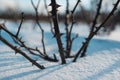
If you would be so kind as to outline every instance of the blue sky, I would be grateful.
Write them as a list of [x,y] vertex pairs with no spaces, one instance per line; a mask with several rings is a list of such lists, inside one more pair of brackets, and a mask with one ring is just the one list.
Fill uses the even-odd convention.
[[[3,11],[7,8],[10,7],[8,8],[17,9],[19,11],[25,12],[26,10],[29,11],[33,11],[33,8],[31,4],[31,0],[0,0],[0,10],[4,10]],[[109,11],[112,7],[111,5],[112,5],[114,1],[117,1],[115,0],[102,0],[104,1],[103,8],[106,9],[106,7]],[[57,2],[61,5],[63,5],[59,8],[59,12],[61,12],[65,11],[65,5],[66,7],[65,3],[66,5],[65,1],[67,0],[57,0]],[[87,9],[91,8],[90,7],[90,1],[92,0],[81,0],[80,4],[86,8]],[[45,0],[41,0],[40,7],[39,5],[39,10],[42,14],[43,13],[46,11],[43,5],[44,5],[43,1]],[[75,4],[77,0],[69,0],[70,2],[70,8],[72,11],[74,4],[75,6]],[[51,3],[50,2],[50,0],[47,0],[47,4]],[[38,0],[32,0],[36,3],[37,3]],[[50,10],[50,7],[49,8]]]
[[[13,8],[17,8],[19,10],[24,11],[28,10],[26,11],[33,11],[32,5],[31,4],[31,0],[0,0],[0,10],[5,10],[7,7],[15,9]],[[59,7],[59,11],[61,12],[65,10],[65,3],[66,5],[65,0],[57,0],[57,2],[61,5],[62,5],[60,9]],[[41,0],[40,7],[39,6],[40,10],[38,10],[44,12],[45,10],[43,5],[44,5],[43,1],[45,0]],[[82,1],[81,4],[83,5],[87,5],[86,8],[89,8],[89,4],[90,0],[81,0],[85,2],[83,3]],[[69,0],[70,2],[70,9],[73,9],[74,4],[75,6],[76,0]],[[47,4],[51,3],[50,2],[50,0],[47,0]],[[37,3],[38,0],[32,0],[36,3]]]

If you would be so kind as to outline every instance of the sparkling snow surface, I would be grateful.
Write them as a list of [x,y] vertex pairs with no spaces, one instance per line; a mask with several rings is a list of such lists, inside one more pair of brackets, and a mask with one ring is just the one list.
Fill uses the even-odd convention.
[[[38,62],[39,63],[45,66],[47,68],[44,70],[39,70],[36,66],[32,66],[32,64],[27,61],[24,57],[18,54],[15,55],[13,50],[11,50],[11,49],[0,42],[0,80],[120,80],[120,39],[119,39],[116,41],[111,41],[117,39],[117,37],[120,37],[119,34],[113,32],[108,38],[113,40],[99,39],[93,39],[90,44],[88,49],[87,56],[84,58],[79,58],[76,63],[71,63],[72,59],[67,59],[68,64],[62,65],[61,66],[59,61],[59,63],[54,63],[45,61],[40,59]],[[38,31],[30,32],[33,30],[31,29],[27,29],[26,27],[28,34],[27,32],[26,34],[24,29],[22,33],[26,38],[23,38],[28,41],[27,44],[30,45],[35,46],[39,46],[41,50],[41,45],[39,41],[40,41],[41,36],[39,36],[40,32]],[[52,39],[48,31],[46,34],[45,40],[47,48],[47,52],[54,53],[54,52],[57,53],[56,43],[54,39]],[[72,52],[73,54],[78,50],[81,45],[82,40],[84,40],[84,37],[79,37],[79,39],[76,39],[73,46],[73,50]],[[11,30],[15,31],[15,27]],[[116,37],[111,37],[114,35],[116,35]],[[48,38],[50,39],[52,40],[48,40]]]

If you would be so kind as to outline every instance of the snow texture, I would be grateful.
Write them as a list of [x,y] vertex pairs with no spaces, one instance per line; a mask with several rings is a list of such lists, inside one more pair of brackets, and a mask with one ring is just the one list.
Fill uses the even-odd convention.
[[[87,56],[84,58],[80,58],[74,63],[70,62],[73,60],[71,59],[67,59],[68,64],[62,65],[61,66],[59,61],[59,63],[54,63],[45,61],[40,59],[39,61],[38,59],[38,63],[43,64],[46,68],[45,70],[41,70],[36,67],[37,66],[32,66],[32,64],[27,61],[24,57],[18,54],[15,55],[14,51],[12,50],[8,47],[4,45],[0,42],[0,80],[120,80],[120,42],[109,40],[93,39],[90,44],[88,49]],[[34,44],[33,47],[37,45],[37,46],[41,47],[40,41],[39,43],[40,38],[38,35],[39,32],[35,31],[37,32],[31,33],[28,29],[28,33],[21,32],[26,38],[23,38],[28,41],[28,45]],[[46,32],[45,42],[48,50],[47,52],[54,53],[52,52],[56,52],[57,54],[57,50],[56,46],[55,41],[53,38],[50,38],[51,36],[49,32]],[[73,45],[73,49],[72,53],[74,54],[79,48],[81,45],[81,43],[84,39],[84,37],[80,37],[73,43],[76,45]],[[6,38],[8,37],[4,35]],[[49,38],[50,40],[47,39]],[[32,41],[34,42],[29,42]],[[28,35],[30,36],[27,36]],[[28,39],[29,38],[31,39]]]
[[34,66],[33,66],[20,55],[19,54],[15,55],[14,52],[9,49],[9,48],[1,46],[4,48],[0,48],[1,49],[0,52],[0,80],[119,80],[120,76],[120,63],[119,65],[120,59],[120,48],[115,48],[115,49],[99,51],[87,56],[87,57],[79,59],[77,62],[73,63],[69,63],[64,65],[60,65],[60,63],[51,63],[44,61],[37,61],[40,63],[45,65],[46,67],[46,69],[44,70],[40,70]]

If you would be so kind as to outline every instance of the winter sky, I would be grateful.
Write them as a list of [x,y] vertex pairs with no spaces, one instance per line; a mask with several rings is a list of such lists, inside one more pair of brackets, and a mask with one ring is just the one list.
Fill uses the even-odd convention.
[[[0,10],[4,10],[9,7],[10,8],[15,9],[16,8],[24,11],[29,10],[27,11],[32,11],[33,9],[31,4],[31,0],[0,0]],[[81,0],[81,5],[82,5],[89,9],[90,7],[90,1],[92,0]],[[61,5],[63,6],[58,10],[63,11],[65,8],[65,4],[66,4],[65,0],[57,0],[57,4],[58,3]],[[76,2],[76,0],[69,0],[70,2],[70,9],[72,9]],[[41,7],[43,11],[44,6],[43,8],[44,2],[43,4],[44,0],[41,0],[40,7],[40,9]],[[50,2],[50,0],[47,0],[47,4],[51,3]],[[34,0],[34,1],[36,4],[38,0]]]

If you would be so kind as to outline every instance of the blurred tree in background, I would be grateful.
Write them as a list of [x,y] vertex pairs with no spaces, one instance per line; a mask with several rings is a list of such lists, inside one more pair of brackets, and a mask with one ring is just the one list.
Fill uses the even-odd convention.
[[[15,21],[21,19],[20,17],[20,13],[23,12],[25,13],[24,16],[26,20],[34,20],[36,17],[34,11],[30,2],[30,0],[9,0],[11,1],[5,0],[0,0],[0,19],[6,20],[4,19],[11,20]],[[95,13],[96,13],[96,3],[97,5],[99,0],[81,0],[81,4],[80,2],[79,6],[75,12],[75,21],[80,23],[80,22],[84,23],[83,22],[89,25],[91,25],[92,20],[93,21]],[[116,12],[116,15],[115,15],[104,25],[105,27],[103,31],[104,32],[109,34],[111,31],[115,29],[116,25],[118,25],[120,22],[120,10],[119,8]],[[113,6],[113,3],[117,0],[112,0],[110,1],[108,0],[104,0],[102,5],[102,9],[100,10],[102,10],[99,20],[99,22],[103,21],[111,10]],[[46,8],[44,4],[44,0],[40,0],[39,13],[39,20],[42,21],[48,22],[49,20],[49,16],[48,18]],[[57,0],[58,3],[62,5],[59,10],[59,21],[64,22],[65,12],[66,5],[66,1],[64,0],[61,1]],[[70,5],[69,9],[72,10],[74,5],[76,1],[70,0],[69,1]],[[50,0],[46,0],[46,5],[49,5]],[[49,7],[47,7],[47,8],[49,12],[51,8]],[[36,3],[37,3],[37,1],[37,0],[33,2]]]

